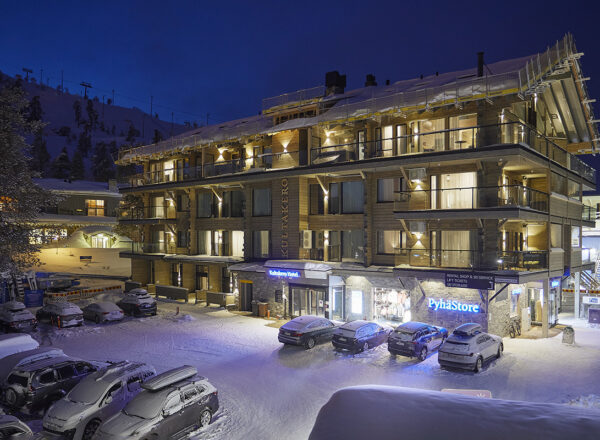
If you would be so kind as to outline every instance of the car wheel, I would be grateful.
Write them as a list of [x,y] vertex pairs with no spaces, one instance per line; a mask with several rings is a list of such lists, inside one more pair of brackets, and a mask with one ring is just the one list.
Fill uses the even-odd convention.
[[362,350],[360,351],[364,351],[362,352],[369,350],[369,347],[368,342],[365,342],[363,346],[362,345]]
[[306,349],[310,349],[314,348],[314,347],[316,343],[315,339],[313,337],[309,337],[306,341],[305,343],[305,347]]
[[100,324],[100,317],[97,315],[96,314],[94,321],[95,319],[95,323],[97,324]]
[[419,357],[420,360],[422,361],[426,360],[428,352],[427,347],[423,347],[420,352]]
[[199,423],[200,427],[204,427],[210,424],[212,420],[212,414],[210,410],[206,409],[201,412],[199,419]]
[[93,437],[100,424],[100,420],[95,419],[91,421],[85,426],[84,431],[82,435],[82,440],[91,440]]
[[14,389],[10,388],[6,390],[4,398],[6,402],[9,406],[19,406],[19,403],[20,397]]
[[475,365],[474,372],[476,372],[476,373],[481,371],[483,363],[483,359],[480,357],[478,357],[478,358]]
[[503,345],[504,344],[500,343],[498,349],[497,356],[495,357],[500,358],[502,356],[503,352]]

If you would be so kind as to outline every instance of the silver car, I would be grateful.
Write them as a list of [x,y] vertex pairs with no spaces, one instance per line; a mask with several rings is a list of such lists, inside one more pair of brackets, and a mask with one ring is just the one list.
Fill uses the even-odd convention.
[[124,407],[122,411],[109,419],[101,425],[96,432],[93,440],[107,440],[126,439],[130,440],[147,439],[165,440],[172,438],[184,438],[197,428],[208,425],[212,420],[212,416],[218,409],[217,389],[204,378],[197,375],[197,368],[190,366],[182,366],[154,377],[142,384],[143,390]]
[[22,422],[16,417],[9,415],[0,415],[0,439],[3,440],[5,439],[10,440],[29,440],[34,436],[31,430],[26,424]]
[[33,314],[28,310],[22,302],[14,301],[10,301],[0,305],[0,325],[5,332],[14,331],[23,331],[21,330],[29,331],[34,330],[37,326],[37,321]]
[[79,326],[83,325],[83,312],[78,306],[72,303],[64,301],[57,301],[53,302],[50,302],[46,304],[36,312],[37,321],[46,321],[53,325],[55,325],[60,328],[64,327]]
[[457,327],[454,331],[441,346],[438,352],[438,361],[441,367],[446,367],[467,369],[479,372],[486,361],[495,358],[500,358],[503,352],[503,345],[501,337],[483,332],[480,324],[472,323],[468,323]]
[[102,369],[88,376],[80,382],[64,397],[53,404],[46,413],[43,419],[44,434],[53,434],[61,438],[67,438],[73,440],[90,440],[101,423],[121,410],[141,389],[141,382],[155,374],[154,368],[146,364],[123,361]]
[[121,321],[124,317],[124,311],[118,306],[111,302],[96,302],[98,303],[93,303],[87,306],[82,309],[84,319],[91,320],[98,324],[109,321]]

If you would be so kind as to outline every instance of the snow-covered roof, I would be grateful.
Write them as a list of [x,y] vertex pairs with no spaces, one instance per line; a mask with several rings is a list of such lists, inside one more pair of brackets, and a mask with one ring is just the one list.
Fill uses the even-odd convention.
[[90,195],[102,195],[116,197],[121,197],[121,195],[118,191],[110,190],[108,182],[100,182],[80,180],[72,180],[52,178],[38,178],[33,180],[35,183],[45,189],[62,193]]
[[61,224],[84,225],[117,225],[116,217],[89,216],[77,215],[66,215],[42,213],[36,220],[39,224]]

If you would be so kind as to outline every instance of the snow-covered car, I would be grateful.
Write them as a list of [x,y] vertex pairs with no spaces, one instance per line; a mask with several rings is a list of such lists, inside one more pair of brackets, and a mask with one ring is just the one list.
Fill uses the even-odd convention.
[[400,324],[390,335],[388,339],[388,351],[394,355],[400,355],[414,357],[418,357],[421,361],[425,360],[428,354],[438,348],[445,340],[448,336],[448,331],[442,327],[438,327],[415,321]]
[[33,314],[28,310],[22,302],[14,301],[10,301],[0,305],[0,326],[5,332],[16,331],[33,331],[37,326],[37,321]]
[[213,414],[218,410],[219,406],[216,388],[205,378],[197,375],[197,368],[190,366],[182,366],[153,377],[142,384],[143,390],[126,405],[123,410],[100,425],[93,440],[128,439],[132,440],[141,439],[154,439],[159,440],[171,438],[185,438],[188,433],[211,423]]
[[82,309],[84,319],[90,320],[96,322],[97,324],[109,321],[118,321],[124,319],[124,311],[114,303],[106,301],[108,302],[99,302],[90,304]]
[[142,316],[157,315],[157,303],[155,299],[151,297],[145,289],[137,288],[124,294],[124,296],[117,304],[125,313],[134,316]]
[[7,334],[5,335],[0,335],[0,360],[13,354],[21,352],[35,349],[39,347],[39,343],[27,334]]
[[297,345],[303,346],[307,349],[312,349],[317,342],[326,341],[330,341],[337,327],[333,322],[325,318],[311,315],[304,315],[293,319],[282,326],[279,331],[278,338],[279,342],[286,344]]
[[9,415],[0,415],[0,440],[29,440],[33,438],[33,432],[26,424],[21,421],[16,417]]
[[335,332],[332,339],[332,344],[336,349],[347,350],[354,352],[364,351],[374,347],[378,346],[387,341],[389,335],[392,329],[383,327],[377,323],[361,320],[357,320],[345,324],[338,328]]
[[38,321],[43,322],[48,322],[52,325],[55,325],[60,328],[66,327],[79,326],[83,325],[83,311],[76,305],[66,301],[58,301],[54,302],[49,302],[37,311],[36,316]]
[[141,383],[148,378],[155,375],[154,368],[144,363],[123,361],[101,369],[87,376],[80,382],[64,397],[53,404],[46,413],[43,419],[44,433],[57,435],[72,440],[90,440],[101,423],[120,411],[131,399],[141,391]]
[[438,351],[438,361],[440,366],[467,369],[479,372],[486,361],[495,358],[500,358],[503,352],[503,343],[501,337],[483,332],[480,324],[474,323],[466,323],[456,328],[453,332],[442,345]]
[[63,354],[35,360],[28,363],[20,363],[9,372],[1,385],[2,391],[1,402],[11,408],[32,415],[40,410],[46,410],[52,403],[61,398],[83,378],[97,370],[97,365],[78,359],[67,356]]

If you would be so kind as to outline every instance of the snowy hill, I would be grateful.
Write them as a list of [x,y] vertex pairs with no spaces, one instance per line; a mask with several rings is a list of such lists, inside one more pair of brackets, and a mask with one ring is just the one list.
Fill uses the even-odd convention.
[[[90,179],[94,177],[91,171],[95,149],[99,143],[105,145],[108,152],[113,157],[116,150],[124,145],[143,145],[151,143],[157,134],[164,139],[192,128],[179,124],[172,124],[152,116],[135,107],[128,108],[110,104],[110,99],[105,98],[105,102],[95,96],[93,89],[88,90],[88,100],[81,96],[58,90],[46,85],[40,85],[30,79],[28,83],[23,79],[21,83],[30,101],[35,97],[39,97],[42,121],[48,124],[43,129],[43,139],[50,157],[49,163],[56,159],[65,146],[71,161],[80,143],[89,146],[85,148],[79,147],[83,153],[85,168],[84,178]],[[14,78],[8,77],[0,72],[0,83],[7,81],[14,81]],[[79,104],[80,114],[78,123],[75,108]],[[33,136],[29,141],[33,144]],[[83,134],[84,139],[80,140]]]

